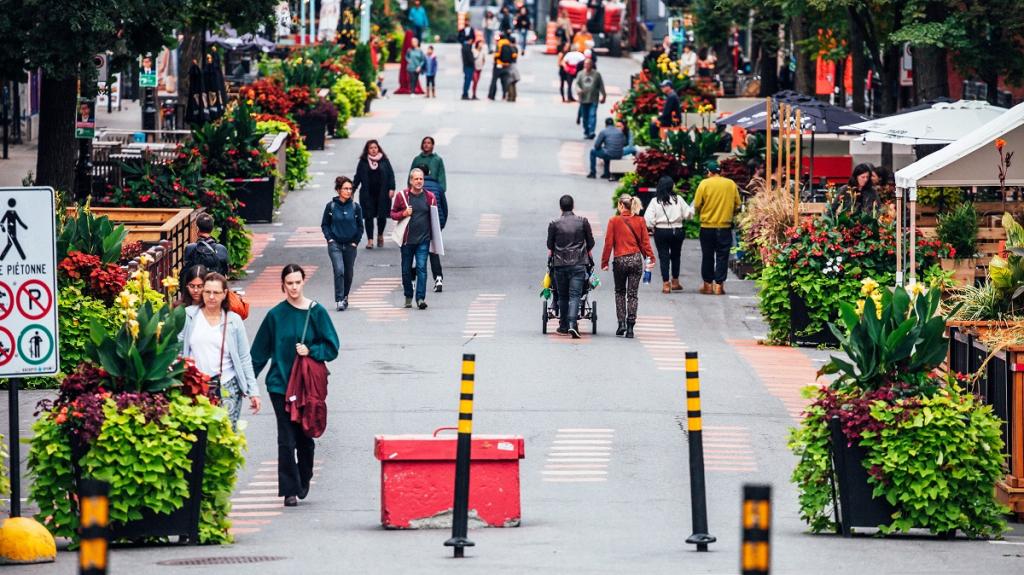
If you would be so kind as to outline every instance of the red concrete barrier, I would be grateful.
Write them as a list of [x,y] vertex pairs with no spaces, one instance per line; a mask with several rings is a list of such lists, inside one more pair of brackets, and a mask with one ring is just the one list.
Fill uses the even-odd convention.
[[[381,522],[386,529],[451,528],[456,449],[456,438],[425,435],[375,436],[375,457],[381,461]],[[519,460],[525,457],[525,442],[521,436],[474,435],[472,439],[469,513],[471,526],[519,527],[521,513],[520,496]]]

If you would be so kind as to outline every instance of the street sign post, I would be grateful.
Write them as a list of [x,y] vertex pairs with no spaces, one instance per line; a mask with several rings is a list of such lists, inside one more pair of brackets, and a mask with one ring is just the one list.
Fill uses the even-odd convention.
[[18,388],[22,377],[56,374],[59,370],[56,258],[55,191],[48,187],[0,188],[0,378],[9,378],[11,507],[11,517],[20,517],[20,452],[18,402]]

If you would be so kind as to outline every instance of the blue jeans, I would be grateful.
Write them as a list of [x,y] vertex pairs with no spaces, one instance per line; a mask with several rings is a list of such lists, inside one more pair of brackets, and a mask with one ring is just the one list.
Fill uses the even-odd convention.
[[631,155],[635,156],[636,152],[636,146],[632,145],[628,145],[623,148],[622,158]]
[[622,157],[614,157],[610,155],[603,149],[592,148],[590,151],[590,168],[589,173],[593,174],[596,173],[596,159],[601,158],[604,162],[603,178],[609,176],[610,160],[615,159],[619,159]]
[[416,275],[416,284],[415,297],[416,301],[425,300],[427,275],[427,264],[430,244],[429,240],[419,244],[405,245],[401,246],[401,257],[403,289],[405,298],[412,298],[414,294],[412,283],[412,265],[415,257]]
[[597,114],[597,102],[588,104],[580,103],[580,114],[582,117],[582,122],[585,136],[590,136],[595,134]]
[[488,29],[484,29],[484,38],[485,44],[487,48],[488,53],[493,52],[494,36],[494,30]]
[[516,32],[518,39],[518,46],[520,47],[522,54],[526,53],[527,42],[528,34],[528,30],[517,30]]
[[586,265],[574,265],[572,266],[560,266],[554,267],[554,272],[557,290],[559,317],[559,327],[565,329],[576,324],[578,319],[579,306],[584,284],[587,280]]
[[357,253],[357,248],[349,243],[338,244],[335,240],[328,244],[328,250],[333,270],[334,282],[334,297],[336,302],[347,299],[354,277],[354,264]]
[[464,79],[462,98],[468,98],[469,94],[469,90],[471,86],[474,74],[475,69],[473,66],[463,67]]

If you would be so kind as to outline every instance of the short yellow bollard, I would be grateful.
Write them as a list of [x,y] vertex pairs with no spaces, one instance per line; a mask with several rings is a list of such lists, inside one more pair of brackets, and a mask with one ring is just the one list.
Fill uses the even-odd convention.
[[56,558],[56,547],[54,538],[43,525],[29,517],[12,517],[5,520],[0,525],[0,564],[28,564],[54,562]]

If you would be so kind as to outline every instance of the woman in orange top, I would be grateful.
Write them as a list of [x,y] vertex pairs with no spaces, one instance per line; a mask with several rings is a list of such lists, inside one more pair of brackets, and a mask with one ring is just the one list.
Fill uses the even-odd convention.
[[613,268],[616,310],[618,321],[617,336],[634,337],[634,328],[638,303],[638,290],[645,265],[644,261],[647,257],[647,269],[653,268],[654,256],[644,218],[638,215],[641,209],[641,202],[631,195],[625,194],[619,198],[617,215],[608,220],[601,264],[601,269],[607,271],[610,257],[614,251]]

